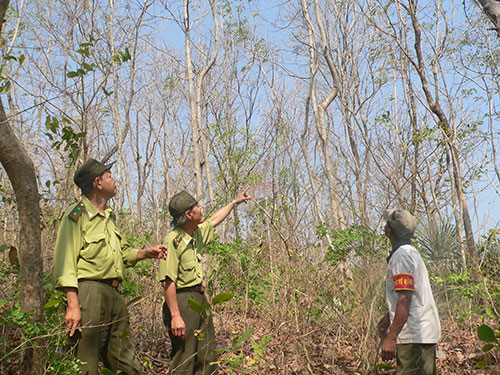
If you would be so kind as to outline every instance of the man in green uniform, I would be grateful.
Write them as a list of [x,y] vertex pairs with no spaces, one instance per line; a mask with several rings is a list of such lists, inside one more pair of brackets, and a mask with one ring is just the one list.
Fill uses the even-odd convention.
[[202,272],[201,251],[207,244],[213,240],[215,232],[214,228],[223,221],[235,206],[252,199],[247,193],[248,187],[230,203],[213,214],[209,219],[205,221],[197,201],[187,192],[183,191],[173,196],[169,203],[169,211],[173,218],[172,222],[173,230],[163,239],[168,251],[166,260],[161,260],[159,275],[164,287],[165,297],[165,303],[163,307],[163,316],[164,322],[168,329],[172,345],[170,375],[213,375],[217,373],[217,357],[215,353],[215,336],[212,317],[204,312],[200,314],[192,309],[189,305],[189,299],[197,301],[204,311],[207,303],[202,285],[203,276]]
[[124,278],[124,268],[133,266],[139,261],[147,258],[164,259],[166,255],[166,248],[163,244],[140,250],[131,248],[116,226],[113,214],[107,203],[117,192],[115,180],[111,176],[110,168],[112,164],[106,165],[90,158],[75,172],[74,181],[82,191],[83,196],[80,202],[72,204],[65,212],[60,224],[56,244],[54,259],[54,270],[57,287],[63,289],[67,297],[68,305],[65,317],[67,333],[72,337],[81,336],[77,346],[77,357],[83,361],[82,372],[86,375],[98,375],[98,359],[103,360],[104,365],[115,373],[120,370],[125,374],[134,375],[142,372],[129,336],[130,329],[127,309],[117,288]]

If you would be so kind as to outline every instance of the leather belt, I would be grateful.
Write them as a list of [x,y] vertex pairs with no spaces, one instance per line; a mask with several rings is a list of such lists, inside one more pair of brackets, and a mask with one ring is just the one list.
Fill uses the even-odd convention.
[[83,279],[78,279],[79,282],[86,281],[91,281],[103,283],[109,285],[114,288],[118,288],[119,284],[120,286],[120,282],[119,280],[115,278],[111,279],[103,279],[99,280],[89,279],[81,278]]
[[200,284],[190,287],[180,288],[176,290],[176,293],[189,292],[196,292],[203,293],[205,292],[205,288]]

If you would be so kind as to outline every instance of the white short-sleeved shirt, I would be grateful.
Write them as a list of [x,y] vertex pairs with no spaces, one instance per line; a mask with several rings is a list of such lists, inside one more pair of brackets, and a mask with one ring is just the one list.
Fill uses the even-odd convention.
[[395,315],[398,296],[398,291],[402,291],[406,290],[413,291],[410,307],[409,315],[406,323],[398,336],[397,341],[398,344],[407,344],[411,343],[420,344],[429,344],[438,343],[440,336],[440,323],[437,308],[433,296],[426,267],[418,251],[410,244],[403,244],[393,252],[388,262],[386,278],[386,300],[390,315],[391,324]]

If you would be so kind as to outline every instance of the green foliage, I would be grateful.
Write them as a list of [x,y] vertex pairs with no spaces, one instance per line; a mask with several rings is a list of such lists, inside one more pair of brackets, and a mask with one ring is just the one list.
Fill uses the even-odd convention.
[[[144,285],[135,281],[139,277],[155,278],[154,264],[152,260],[144,260],[137,263],[135,266],[128,269],[124,276],[124,280],[120,285],[120,292],[125,296],[131,297],[134,301],[138,297],[143,295],[144,291]],[[139,235],[135,235],[131,233],[127,233],[125,237],[131,247],[136,248],[144,248],[147,244],[151,242],[152,232],[144,231]],[[120,218],[128,216],[127,211],[120,211],[119,214]]]
[[244,245],[240,240],[236,240],[229,244],[225,244],[218,241],[212,242],[206,249],[207,253],[216,257],[218,266],[213,270],[209,270],[207,277],[210,282],[216,274],[217,281],[223,290],[231,290],[235,294],[237,301],[241,301],[245,295],[253,302],[256,307],[265,303],[269,289],[271,277],[269,273],[269,268],[265,264],[265,260],[259,253],[257,249]]
[[[18,369],[18,360],[25,349],[42,346],[44,351],[45,374],[71,375],[80,373],[79,366],[81,362],[74,355],[71,344],[68,340],[64,330],[65,297],[63,293],[55,289],[54,281],[50,275],[44,275],[44,290],[49,298],[43,309],[43,322],[34,321],[33,316],[23,311],[19,303],[15,302],[20,286],[16,281],[9,292],[12,297],[0,300],[0,356],[2,360],[0,364],[0,373],[15,373]],[[14,276],[16,271],[12,268],[6,267],[2,264],[3,271],[0,275],[0,283],[3,285]]]
[[134,281],[134,275],[141,276],[154,277],[153,266],[153,262],[149,260],[145,260],[136,264],[136,266],[128,269],[124,276],[124,280],[120,285],[120,292],[122,295],[130,297],[134,299],[137,297],[142,296],[144,292],[144,288],[143,284]]
[[[152,241],[153,235],[154,234],[148,231],[144,231],[140,236],[137,236],[131,233],[126,233],[125,237],[131,246],[135,248],[143,248]],[[125,216],[125,215],[121,210],[119,214],[121,216]]]
[[197,301],[193,299],[188,299],[188,303],[191,309],[192,309],[199,314],[202,315],[203,311],[202,305]]
[[44,134],[53,142],[51,147],[60,150],[62,146],[64,151],[69,153],[69,158],[72,163],[75,163],[80,153],[79,141],[86,136],[87,132],[75,132],[72,127],[69,119],[64,118],[60,121],[54,116],[46,116],[45,126],[47,130]]
[[455,316],[464,321],[473,319],[479,315],[491,318],[495,318],[495,313],[492,308],[484,304],[484,301],[489,301],[497,306],[500,301],[500,283],[496,280],[491,280],[483,277],[480,283],[469,273],[461,272],[457,272],[450,270],[444,270],[439,274],[435,274],[431,276],[432,281],[439,287],[433,289],[436,300],[447,301]]
[[331,229],[325,224],[320,224],[315,229],[316,234],[321,238],[325,237],[328,232],[331,240],[331,246],[328,247],[325,257],[325,261],[329,261],[333,266],[351,259],[358,263],[356,259],[361,260],[367,257],[371,258],[376,257],[380,257],[384,254],[379,249],[384,248],[385,240],[383,237],[374,233],[369,228],[362,225],[354,225],[342,230]]
[[[245,361],[245,358],[249,358],[249,355],[243,356],[242,348],[254,333],[254,329],[248,329],[238,337],[238,332],[233,330],[233,336],[231,347],[220,350],[216,350],[216,354],[222,354],[221,361],[225,363],[230,374],[236,373],[241,374],[246,374],[253,373],[271,338],[271,336],[267,336],[263,338],[258,342],[252,340],[251,345],[253,353],[251,358]],[[205,317],[209,316],[214,306],[224,303],[232,299],[234,295],[233,293],[220,293],[212,298],[212,305],[208,303],[203,307],[197,300],[189,299],[188,302],[189,306],[196,312]],[[200,334],[197,339],[204,340],[203,334]]]
[[[18,63],[20,67],[23,66],[25,59],[25,55],[23,54],[17,56],[10,54],[12,55],[4,55],[2,61],[0,65],[0,94],[9,94],[12,88],[12,84],[11,80],[6,72],[7,65],[9,61],[14,61]],[[6,45],[6,41],[4,38],[0,38],[0,48],[4,48]]]
[[429,223],[422,228],[424,229],[417,234],[417,243],[419,250],[423,257],[431,262],[430,267],[431,271],[446,270],[452,270],[457,271],[461,269],[462,263],[462,256],[460,250],[460,243],[457,226],[453,224],[449,221],[441,223]]
[[424,127],[420,129],[415,129],[412,135],[412,144],[417,145],[421,143],[426,140],[436,140],[439,133],[436,128]]
[[217,295],[212,299],[212,303],[214,306],[221,303],[226,302],[233,298],[235,294],[231,293],[221,293]]
[[481,285],[480,285],[472,281],[470,273],[456,272],[451,270],[447,270],[441,274],[443,275],[434,275],[432,278],[436,284],[444,288],[450,293],[454,293],[458,295],[460,299],[467,298],[472,298],[477,297],[481,290]]
[[221,293],[215,296],[214,296],[212,300],[212,304],[208,303],[204,306],[203,306],[197,301],[193,299],[188,299],[188,303],[191,309],[192,309],[199,314],[207,317],[211,315],[212,308],[217,305],[228,301],[233,298],[234,294],[232,293]]
[[[500,279],[500,229],[492,228],[488,230],[487,235],[482,235],[482,240],[478,249],[478,253],[481,259],[482,265],[483,275],[493,278]],[[500,299],[497,303],[500,304]]]
[[[500,351],[500,325],[496,331],[485,323],[477,328],[477,334],[480,340],[485,343],[481,350],[484,352],[488,352],[495,348]],[[478,362],[478,367],[484,367],[488,365],[487,359],[483,359]]]
[[[89,64],[83,61],[80,66],[76,71],[71,71],[67,73],[67,78],[80,78],[91,72],[95,71],[97,65],[93,63]],[[81,55],[83,59],[90,57],[90,48],[94,46],[96,41],[91,35],[88,42],[84,42],[80,43],[79,48],[76,52]]]
[[221,362],[225,364],[227,369],[230,374],[248,374],[255,373],[260,360],[262,357],[271,339],[270,335],[263,337],[259,342],[251,340],[251,349],[249,354],[248,350],[244,353],[242,349],[247,341],[251,338],[254,333],[254,329],[248,329],[239,336],[238,335],[239,331],[232,331],[234,336],[232,340],[231,347],[217,351],[218,353],[222,353]]
[[130,60],[131,60],[131,57],[130,52],[128,47],[126,47],[124,51],[118,51],[112,58],[114,63],[121,64]]
[[493,329],[487,325],[482,324],[477,330],[478,336],[481,341],[485,342],[490,344],[493,343],[500,345],[500,332],[496,334],[495,333]]
[[476,270],[469,264],[468,272],[462,271],[462,255],[460,249],[461,244],[458,235],[457,228],[449,222],[425,225],[423,231],[418,233],[418,248],[424,258],[427,262],[431,279],[436,286],[433,290],[436,301],[446,302],[453,315],[464,321],[472,321],[478,316],[493,319],[497,313],[493,307],[500,305],[499,259],[500,251],[497,230],[491,229],[478,244],[478,251],[481,261],[481,274],[476,274]]
[[376,117],[375,120],[379,124],[387,126],[390,129],[394,129],[394,125],[393,125],[391,116],[390,111],[386,111],[381,114],[381,115]]
[[384,369],[389,370],[396,369],[397,367],[393,365],[385,363],[381,363],[376,365],[375,368],[380,369]]

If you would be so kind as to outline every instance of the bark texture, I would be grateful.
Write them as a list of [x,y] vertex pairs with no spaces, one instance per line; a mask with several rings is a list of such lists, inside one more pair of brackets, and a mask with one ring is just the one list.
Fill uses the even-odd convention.
[[[19,238],[19,253],[21,288],[21,304],[24,311],[33,313],[34,318],[37,322],[42,320],[43,292],[43,266],[41,252],[41,236],[39,195],[34,167],[30,158],[13,132],[11,128],[1,100],[0,101],[0,161],[7,173],[15,193],[17,206],[19,214],[20,233]],[[40,350],[29,349],[24,352],[23,359],[23,374],[42,374],[42,359]],[[5,20],[5,15],[9,5],[9,0],[0,0],[0,18],[2,22],[0,28],[0,36]]]

